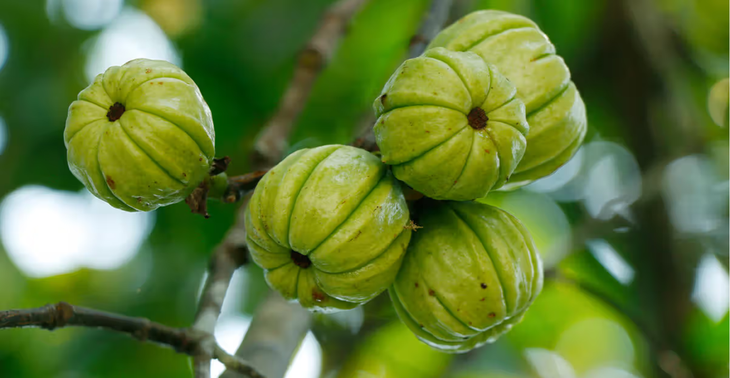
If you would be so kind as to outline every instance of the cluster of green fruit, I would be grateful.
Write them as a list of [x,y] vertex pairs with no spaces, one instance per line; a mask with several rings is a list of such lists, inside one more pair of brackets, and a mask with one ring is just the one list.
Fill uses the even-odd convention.
[[[497,208],[475,202],[493,190],[517,188],[549,174],[569,160],[581,144],[586,130],[585,108],[567,69],[546,36],[527,18],[499,11],[480,11],[470,14],[439,33],[422,56],[405,61],[394,73],[375,102],[377,121],[374,130],[381,157],[351,146],[332,145],[293,152],[260,180],[246,210],[247,241],[253,260],[265,270],[267,283],[284,297],[314,311],[335,311],[357,307],[388,289],[395,308],[402,321],[424,342],[443,351],[463,352],[494,340],[518,322],[542,288],[541,262],[528,231],[515,217]],[[183,199],[206,177],[214,152],[211,114],[192,80],[170,63],[138,60],[104,72],[70,107],[65,136],[71,170],[94,194],[120,209],[146,211]],[[425,197],[416,201],[406,201],[401,181]]]

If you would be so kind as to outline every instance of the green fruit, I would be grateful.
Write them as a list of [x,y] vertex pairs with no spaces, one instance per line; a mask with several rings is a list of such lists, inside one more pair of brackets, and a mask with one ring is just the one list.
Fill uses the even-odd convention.
[[419,225],[423,227],[414,236],[400,271],[389,293],[401,320],[425,343],[440,350],[455,353],[465,352],[496,339],[521,320],[525,312],[542,288],[543,276],[540,258],[527,229],[513,216],[497,208],[473,202],[445,202],[425,201],[420,208]]
[[348,146],[330,145],[321,147],[296,151],[267,173],[257,186],[245,213],[248,244],[253,260],[266,271],[265,276],[269,285],[287,299],[297,299],[302,306],[314,310],[329,311],[352,308],[373,298],[390,286],[400,266],[412,232],[405,227],[409,221],[409,211],[400,187],[384,165],[373,155],[364,150]]
[[183,200],[200,184],[207,174],[215,152],[213,123],[210,111],[194,81],[179,68],[169,62],[137,59],[120,66],[110,67],[105,73],[98,75],[92,84],[79,93],[78,99],[70,105],[64,133],[69,168],[91,193],[115,207],[127,211],[148,211]]
[[383,162],[392,165],[395,176],[432,199],[469,200],[486,196],[490,190],[501,187],[509,178],[525,152],[526,143],[525,136],[529,129],[525,116],[525,105],[516,98],[516,88],[503,76],[473,52],[453,52],[439,47],[426,52],[420,57],[408,60],[399,67],[387,83],[374,105],[378,119],[374,129],[377,143],[382,153]]
[[574,84],[570,79],[570,72],[563,59],[555,54],[555,48],[534,22],[524,17],[500,11],[486,10],[469,14],[444,30],[431,43],[429,48],[443,47],[456,51],[470,51],[479,55],[487,62],[493,65],[517,87],[517,96],[525,103],[530,132],[527,138],[527,149],[509,182],[502,189],[511,189],[522,186],[550,174],[569,160],[578,149],[584,138],[587,127],[585,106]]

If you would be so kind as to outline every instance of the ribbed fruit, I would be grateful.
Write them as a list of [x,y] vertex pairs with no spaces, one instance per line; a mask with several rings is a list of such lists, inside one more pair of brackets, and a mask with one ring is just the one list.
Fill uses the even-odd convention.
[[502,189],[511,189],[522,186],[550,174],[569,160],[580,147],[587,129],[585,106],[573,82],[567,66],[547,37],[534,22],[525,17],[501,11],[486,10],[471,13],[442,31],[430,44],[428,48],[441,47],[456,51],[470,51],[479,55],[487,62],[493,65],[517,87],[517,96],[525,103],[530,132],[527,137],[527,149],[510,180]]
[[519,322],[542,288],[543,276],[540,258],[528,231],[515,217],[498,208],[474,202],[437,202],[428,200],[419,205],[418,224],[423,227],[415,233],[400,271],[389,293],[400,318],[424,343],[441,350],[454,353],[466,352],[488,342],[492,342]]
[[91,193],[115,207],[127,211],[148,211],[183,200],[200,184],[207,174],[215,152],[214,142],[215,136],[211,113],[197,86],[185,72],[169,62],[143,59],[137,59],[120,66],[114,66],[98,76],[91,85],[79,93],[78,99],[70,105],[64,133],[69,168]]
[[311,149],[300,150],[292,154],[267,173],[257,186],[245,214],[248,244],[253,260],[264,269],[267,283],[285,298],[298,301],[302,306],[312,310],[329,311],[352,308],[373,298],[390,286],[402,262],[411,234],[406,227],[409,220],[409,211],[398,182],[375,156],[364,150],[348,146],[330,145]]

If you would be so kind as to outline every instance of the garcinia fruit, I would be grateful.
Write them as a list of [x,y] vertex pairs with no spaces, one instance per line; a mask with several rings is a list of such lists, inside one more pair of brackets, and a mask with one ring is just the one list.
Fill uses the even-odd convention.
[[389,293],[400,318],[424,343],[441,350],[454,353],[465,352],[496,339],[519,321],[542,288],[543,276],[540,258],[527,229],[513,216],[495,207],[474,202],[439,202],[426,200],[418,204],[420,230],[414,235],[400,271]]
[[579,148],[585,136],[587,125],[585,106],[573,82],[568,68],[562,58],[556,55],[555,48],[534,22],[522,16],[500,11],[486,10],[469,14],[442,31],[430,44],[428,48],[443,47],[455,51],[470,51],[479,55],[487,62],[492,64],[516,86],[518,97],[525,103],[530,132],[527,138],[527,149],[509,182],[502,189],[510,189],[522,186],[550,174],[569,160]]
[[197,86],[185,72],[169,62],[143,59],[137,59],[120,66],[114,66],[96,77],[93,83],[79,93],[78,99],[70,105],[64,133],[69,168],[91,193],[115,207],[127,211],[148,211],[183,200],[201,183],[207,174],[215,152],[213,123],[211,113]]
[[474,53],[449,51],[443,48],[427,50],[422,56],[405,61],[388,81],[374,105],[378,119],[374,129],[377,143],[382,153],[383,162],[392,165],[395,176],[423,194],[433,199],[468,200],[485,197],[490,190],[501,187],[508,179],[524,154],[529,127],[526,121],[524,104],[516,97],[516,89],[504,76]]
[[375,156],[364,150],[349,146],[329,145],[294,152],[266,174],[258,184],[245,213],[247,241],[253,260],[265,270],[265,278],[269,285],[287,299],[298,300],[303,307],[317,311],[332,311],[352,308],[373,298],[391,285],[402,262],[411,234],[406,227],[409,220],[409,211],[399,184],[387,169]]

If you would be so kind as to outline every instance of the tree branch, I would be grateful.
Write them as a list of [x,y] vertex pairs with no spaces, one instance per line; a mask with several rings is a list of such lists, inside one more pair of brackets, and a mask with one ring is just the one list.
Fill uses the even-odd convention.
[[[289,135],[296,119],[304,107],[313,85],[320,72],[328,63],[351,18],[366,0],[341,0],[330,7],[322,19],[318,29],[300,54],[293,78],[280,103],[277,111],[264,128],[256,144],[252,158],[254,167],[259,170],[242,176],[230,178],[228,188],[222,199],[226,202],[235,202],[255,187],[268,168],[276,164],[282,156]],[[246,262],[247,251],[244,219],[245,203],[239,210],[236,223],[230,230],[222,243],[213,254],[206,283],[194,327],[208,332],[213,333],[229,283],[234,271]],[[210,373],[210,356],[213,351],[208,350],[206,354],[202,354],[195,360],[196,378],[207,378]],[[296,304],[286,304],[286,308],[281,311],[285,314],[295,313],[302,310]],[[304,319],[302,337],[309,327],[310,315],[307,311],[299,316]],[[257,334],[256,325],[262,322],[255,319],[249,333]],[[289,350],[290,340],[281,340],[283,351]],[[294,349],[290,349],[290,354],[286,359],[277,361],[280,366],[283,361],[288,361]],[[298,345],[301,339],[296,339],[294,345]],[[262,311],[266,312],[267,300]]]
[[[213,340],[212,335],[195,329],[175,328],[153,322],[145,318],[133,317],[72,305],[64,302],[36,308],[0,311],[0,329],[19,328],[39,328],[50,330],[72,326],[103,329],[127,334],[142,342],[150,342],[171,348],[180,353],[195,357],[201,353],[201,346],[207,342]],[[241,359],[227,354],[212,341],[213,345],[211,356],[219,360],[228,368],[254,378],[263,378],[263,376]]]
[[[250,361],[251,365],[257,368],[269,378],[280,378],[285,375],[291,358],[309,329],[311,324],[312,318],[309,312],[297,304],[289,303],[276,293],[271,293],[255,313],[250,327],[236,353],[237,357]],[[230,368],[220,378],[237,378],[242,376]]]
[[294,75],[279,104],[277,111],[264,128],[256,144],[253,158],[254,162],[262,161],[276,162],[281,158],[286,146],[289,134],[297,118],[305,106],[313,86],[322,69],[327,66],[351,18],[366,0],[340,0],[331,6],[324,15],[317,30],[305,47],[300,53]]
[[[452,0],[433,0],[430,6],[429,11],[415,35],[410,40],[408,51],[408,59],[416,58],[424,52],[427,46],[431,41],[441,30],[449,17]],[[378,150],[373,129],[373,125],[376,120],[372,113],[364,116],[360,123],[361,125],[357,134],[358,138],[351,145],[373,152]]]
[[433,0],[430,9],[418,31],[412,38],[410,42],[408,55],[409,59],[414,58],[422,54],[425,50],[427,46],[436,35],[441,31],[449,16],[452,0]]
[[[247,204],[246,199],[238,211],[237,221],[229,230],[223,241],[213,252],[209,265],[206,281],[200,300],[197,313],[192,328],[209,335],[213,335],[232,276],[236,270],[247,262],[248,258],[246,240],[246,234],[243,215]],[[210,378],[210,363],[215,351],[215,342],[212,336],[210,340],[204,345],[194,359],[195,378]]]
[[[281,157],[289,134],[295,121],[305,104],[316,78],[323,67],[327,64],[345,29],[346,24],[365,0],[341,0],[333,5],[324,16],[319,28],[300,55],[294,76],[280,103],[279,108],[274,116],[264,128],[255,148],[253,165],[258,168],[273,166]],[[220,314],[222,304],[233,274],[247,259],[246,235],[244,222],[245,204],[239,210],[236,223],[229,231],[224,240],[212,255],[207,278],[196,319],[193,327],[212,334]],[[230,178],[223,200],[230,203],[237,201],[254,188],[268,169],[263,169],[241,176]],[[210,362],[213,351],[209,349],[197,357],[194,364],[197,378],[207,378],[210,374]]]

